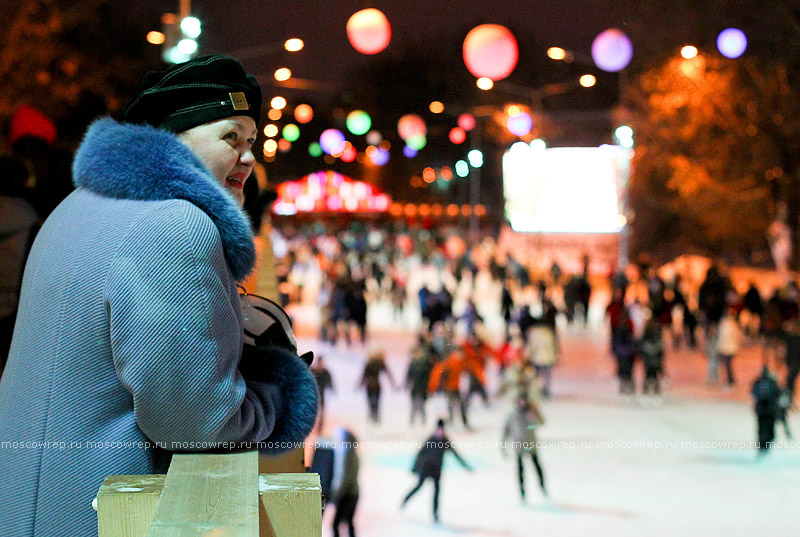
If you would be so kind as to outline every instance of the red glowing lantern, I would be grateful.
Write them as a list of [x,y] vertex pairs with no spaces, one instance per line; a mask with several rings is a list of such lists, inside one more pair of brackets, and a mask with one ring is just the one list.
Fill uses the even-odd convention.
[[449,133],[449,137],[450,141],[454,144],[459,144],[463,143],[466,139],[466,133],[464,129],[460,127],[453,127]]
[[346,27],[348,38],[352,46],[359,52],[366,54],[375,54],[380,52],[388,46],[391,36],[391,27],[385,15],[377,9],[373,8],[367,8],[359,11],[352,15],[348,21]]
[[485,24],[473,28],[467,35],[463,44],[463,58],[468,69],[476,78],[485,77],[495,81],[507,77],[516,66],[518,58],[518,46],[515,38],[507,28],[494,24]]
[[423,118],[416,114],[406,114],[399,119],[398,124],[398,134],[403,140],[407,140],[416,136],[423,136],[427,134],[427,129]]

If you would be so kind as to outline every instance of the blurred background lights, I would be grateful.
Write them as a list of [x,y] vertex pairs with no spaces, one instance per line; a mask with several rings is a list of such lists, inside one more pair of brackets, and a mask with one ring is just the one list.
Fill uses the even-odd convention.
[[304,46],[304,42],[298,38],[292,38],[285,41],[284,46],[285,50],[292,52],[296,52],[302,50]]
[[633,138],[633,131],[631,127],[626,125],[622,125],[615,130],[615,135],[618,139],[629,138]]
[[196,39],[201,33],[201,21],[195,17],[190,16],[182,19],[180,23],[180,27],[183,34],[187,37],[192,39]]
[[409,147],[418,151],[424,148],[427,143],[426,135],[422,134],[417,134],[407,139],[406,142]]
[[745,52],[747,45],[747,39],[744,32],[736,28],[727,28],[718,35],[717,42],[717,47],[721,54],[726,57],[732,59],[738,58]]
[[195,53],[198,47],[197,42],[193,39],[186,38],[179,41],[176,48],[182,54],[187,55],[191,55]]
[[547,49],[547,56],[554,60],[564,60],[566,57],[566,52],[563,48],[557,47],[551,47]]
[[332,154],[340,153],[344,149],[345,138],[343,132],[333,128],[324,130],[320,137],[320,146],[325,153]]
[[527,112],[522,112],[507,118],[507,129],[513,134],[517,136],[523,136],[529,133],[532,128],[532,118]]
[[156,45],[160,45],[164,43],[166,39],[165,35],[161,32],[157,31],[151,31],[147,34],[146,38],[149,43]]
[[618,141],[620,146],[630,149],[634,146],[633,135],[633,131],[631,127],[626,125],[622,125],[615,130],[614,135]]
[[399,136],[405,141],[414,136],[427,134],[427,129],[424,121],[418,114],[405,114],[399,119],[397,128]]
[[280,96],[277,96],[271,99],[270,103],[271,107],[276,109],[281,110],[285,107],[287,103],[286,99]]
[[346,25],[347,36],[352,46],[359,52],[366,54],[375,54],[380,52],[388,46],[391,38],[391,28],[389,22],[384,14],[380,10],[373,8],[369,8],[358,11],[350,17]]
[[376,130],[372,130],[367,133],[366,138],[367,143],[371,145],[376,145],[376,146],[380,143],[382,139],[382,135]]
[[403,149],[403,153],[406,157],[410,158],[414,158],[417,155],[418,151],[407,144]]
[[354,110],[347,115],[346,124],[347,129],[354,135],[361,135],[367,133],[371,127],[372,122],[370,116],[365,112],[361,110]]
[[436,173],[434,169],[430,167],[426,167],[423,171],[422,175],[423,179],[426,183],[432,183],[435,181],[436,177]]
[[301,104],[296,106],[294,110],[294,117],[299,123],[304,124],[310,122],[313,117],[313,110],[311,106],[306,104]]
[[689,45],[682,47],[682,48],[680,53],[682,57],[686,59],[690,59],[695,58],[698,54],[698,50],[696,47]]
[[453,127],[449,133],[449,140],[454,144],[459,144],[463,143],[466,139],[466,133],[464,129],[460,127]]
[[275,80],[280,81],[285,81],[290,79],[292,74],[290,69],[285,67],[277,69],[274,73]]
[[342,153],[341,158],[342,162],[354,162],[357,156],[357,151],[353,145],[349,142],[346,142],[345,147]]
[[462,160],[458,160],[455,164],[455,168],[456,174],[460,177],[466,177],[469,173],[469,166],[466,161]]
[[591,49],[592,58],[598,68],[610,72],[616,72],[622,70],[630,63],[633,53],[633,47],[628,37],[620,30],[613,28],[601,32],[594,40]]
[[483,24],[472,29],[467,35],[463,43],[463,59],[470,73],[479,78],[484,77],[494,80],[499,80],[507,77],[513,70],[517,64],[519,52],[517,42],[512,33],[504,26],[493,24]]
[[370,157],[371,161],[376,165],[380,166],[385,165],[388,161],[390,156],[388,151],[378,148],[374,152]]
[[547,146],[545,141],[539,138],[536,138],[530,142],[530,145],[531,149],[536,150],[542,150],[546,149]]
[[314,142],[309,145],[308,151],[309,153],[312,157],[318,157],[322,155],[323,153],[322,149],[319,143],[318,142]]
[[300,134],[300,130],[298,126],[290,123],[284,126],[282,130],[282,137],[291,142],[295,141],[299,138]]
[[468,113],[463,113],[458,117],[457,122],[459,127],[466,131],[470,131],[474,128],[476,123],[474,116]]
[[263,130],[265,136],[269,137],[273,137],[277,135],[279,129],[278,128],[275,124],[266,124]]
[[509,151],[515,153],[526,153],[532,150],[528,143],[519,141],[512,144]]
[[282,111],[277,109],[271,108],[268,112],[267,116],[269,120],[274,121],[278,121],[282,116],[283,115]]
[[277,143],[278,150],[282,153],[284,153],[288,152],[291,148],[291,142],[285,138],[281,138]]
[[475,168],[480,168],[483,164],[483,155],[481,151],[477,149],[473,149],[468,152],[467,157],[470,165]]
[[444,106],[442,102],[438,101],[434,101],[429,104],[429,109],[432,113],[437,114],[442,113],[444,110]]
[[490,78],[486,77],[482,77],[476,80],[476,84],[479,89],[486,91],[491,90],[494,86],[494,82]]
[[593,87],[596,83],[596,76],[589,74],[585,74],[580,77],[579,82],[581,86],[586,88]]
[[271,140],[266,140],[264,144],[264,151],[266,152],[270,152],[274,153],[277,150],[278,144],[275,140],[269,139]]

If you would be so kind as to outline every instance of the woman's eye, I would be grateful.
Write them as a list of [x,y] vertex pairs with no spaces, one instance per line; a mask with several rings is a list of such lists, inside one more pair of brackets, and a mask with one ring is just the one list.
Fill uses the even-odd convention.
[[254,143],[256,139],[254,138],[248,138],[247,141],[250,146],[252,146]]
[[230,132],[225,135],[225,139],[229,140],[236,141],[238,137],[237,133],[232,131],[233,132]]

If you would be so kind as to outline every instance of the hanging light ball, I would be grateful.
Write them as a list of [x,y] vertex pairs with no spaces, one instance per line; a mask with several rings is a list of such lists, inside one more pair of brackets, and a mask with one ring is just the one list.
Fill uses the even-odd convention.
[[346,27],[348,38],[352,46],[359,52],[366,54],[375,54],[380,52],[388,46],[391,38],[391,27],[386,17],[380,10],[373,8],[369,8],[358,11],[349,18]]
[[726,57],[732,59],[740,57],[745,51],[747,47],[747,39],[745,33],[736,28],[727,28],[718,35],[717,42],[717,47],[721,54]]
[[367,133],[371,127],[371,118],[367,113],[361,110],[354,110],[347,115],[346,122],[347,129],[354,135],[361,135]]
[[328,154],[334,154],[339,153],[343,150],[345,142],[345,138],[343,133],[336,129],[328,129],[323,131],[320,137],[320,145],[324,152]]
[[458,126],[462,128],[465,131],[471,131],[475,127],[476,123],[475,117],[468,113],[463,113],[458,117],[457,122]]
[[523,136],[527,134],[531,131],[533,124],[531,116],[527,112],[522,112],[507,118],[507,129],[513,134],[517,136]]
[[412,137],[419,135],[427,135],[427,128],[424,119],[416,114],[405,114],[399,119],[397,128],[399,136],[404,140],[407,140]]
[[633,53],[633,48],[630,40],[622,31],[612,28],[602,32],[594,39],[591,50],[591,55],[597,67],[605,71],[612,72],[617,72],[625,68],[630,63]]
[[517,63],[519,54],[517,42],[512,33],[503,26],[492,24],[483,24],[472,29],[467,35],[463,43],[463,59],[470,73],[479,78],[485,77],[495,81],[505,78],[513,71]]
[[453,127],[449,133],[449,140],[454,144],[459,144],[463,143],[466,139],[466,133],[464,129],[460,127]]

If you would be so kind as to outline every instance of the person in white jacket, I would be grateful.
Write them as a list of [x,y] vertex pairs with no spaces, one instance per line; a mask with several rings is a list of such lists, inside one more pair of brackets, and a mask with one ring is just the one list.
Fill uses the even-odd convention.
[[[727,312],[720,321],[718,345],[718,356],[725,369],[727,378],[727,386],[732,387],[735,383],[732,365],[732,360],[739,352],[741,337],[741,329],[735,309],[729,308]],[[712,382],[717,380],[717,372],[710,372],[709,378]]]

